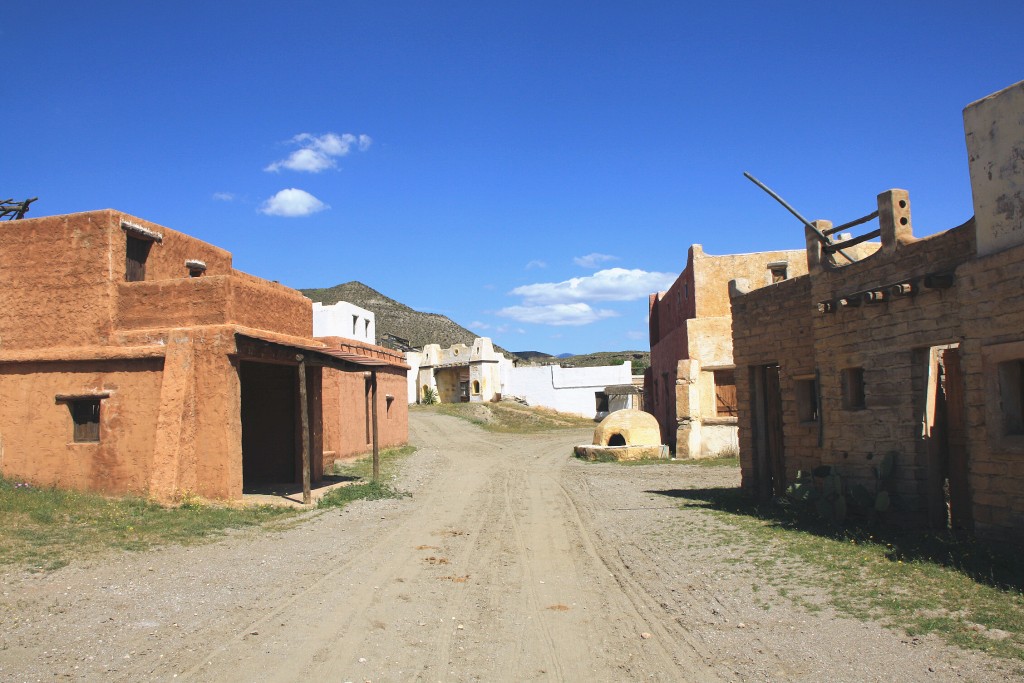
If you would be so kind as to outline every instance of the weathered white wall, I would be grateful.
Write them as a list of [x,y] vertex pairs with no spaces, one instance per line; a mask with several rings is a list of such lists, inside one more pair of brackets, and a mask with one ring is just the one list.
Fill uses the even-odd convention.
[[339,302],[335,304],[326,306],[319,302],[313,302],[313,337],[334,336],[375,344],[376,340],[375,319],[374,313],[368,310],[347,302]]
[[408,394],[408,403],[413,404],[418,402],[419,390],[419,373],[422,362],[422,354],[419,352],[406,352],[405,356],[406,362],[410,368],[407,374]]
[[964,109],[963,115],[975,215],[978,256],[985,256],[1024,242],[1024,130],[1024,80],[972,104]]
[[699,439],[701,457],[737,457],[739,452],[738,427],[734,424],[701,424]]
[[631,363],[625,362],[621,365],[578,368],[562,368],[558,366],[528,367],[512,367],[508,373],[503,395],[521,397],[531,405],[548,407],[559,411],[573,413],[592,418],[597,415],[595,394],[610,385],[631,383]]

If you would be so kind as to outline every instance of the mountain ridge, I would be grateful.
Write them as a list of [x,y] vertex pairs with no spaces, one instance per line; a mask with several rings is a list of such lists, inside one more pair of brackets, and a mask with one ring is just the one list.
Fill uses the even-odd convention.
[[[441,314],[418,311],[358,281],[349,281],[332,287],[298,289],[302,294],[314,301],[328,305],[344,301],[366,309],[374,313],[378,344],[388,334],[408,341],[411,346],[419,348],[434,342],[444,348],[460,343],[471,347],[475,338],[482,336],[458,324]],[[516,354],[495,345],[495,350],[510,357]]]

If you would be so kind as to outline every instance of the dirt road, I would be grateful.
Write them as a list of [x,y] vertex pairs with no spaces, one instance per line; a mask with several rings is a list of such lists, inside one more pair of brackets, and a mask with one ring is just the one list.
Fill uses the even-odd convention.
[[637,468],[580,463],[568,457],[572,444],[589,441],[588,429],[526,436],[490,434],[455,418],[417,411],[412,418],[412,441],[419,446],[395,484],[413,495],[399,500],[357,503],[274,532],[245,531],[205,546],[113,555],[43,575],[5,574],[0,612],[0,680],[393,681],[484,681],[993,680],[1010,676],[1010,667],[930,641],[913,641],[874,625],[806,611],[781,599],[770,617],[749,598],[749,570],[730,561],[718,544],[672,543],[670,533],[700,534],[717,524],[710,516],[679,510],[676,502],[655,492],[679,486],[681,472],[712,479],[735,478],[735,472],[665,466]]

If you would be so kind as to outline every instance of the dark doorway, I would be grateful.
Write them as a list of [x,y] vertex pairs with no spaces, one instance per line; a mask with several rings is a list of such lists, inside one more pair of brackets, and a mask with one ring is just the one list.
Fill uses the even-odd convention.
[[929,380],[926,398],[930,413],[926,418],[928,425],[928,454],[929,458],[928,485],[929,517],[932,525],[940,528],[969,529],[971,525],[968,480],[967,443],[964,403],[964,380],[961,367],[959,348],[955,346],[934,347],[929,350]]
[[755,463],[760,497],[765,498],[785,494],[786,480],[783,433],[783,423],[780,378],[780,370],[777,363],[753,368],[753,384],[755,392],[755,442],[756,450]]
[[270,483],[292,483],[298,481],[299,465],[296,446],[297,387],[298,375],[296,366],[243,361],[239,363],[241,390],[242,453],[243,467],[243,488]]

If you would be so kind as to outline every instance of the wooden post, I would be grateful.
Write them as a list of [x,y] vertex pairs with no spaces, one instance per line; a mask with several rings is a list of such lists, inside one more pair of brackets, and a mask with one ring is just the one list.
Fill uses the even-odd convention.
[[299,362],[298,370],[299,382],[300,412],[302,452],[303,494],[303,502],[306,506],[312,503],[311,493],[311,467],[310,448],[308,428],[309,424],[308,411],[308,402],[306,382],[306,368],[304,356],[300,354],[295,357]]
[[373,458],[373,470],[372,477],[374,482],[377,482],[379,478],[379,443],[378,432],[377,379],[376,370],[371,370],[371,392],[372,414],[372,436]]

